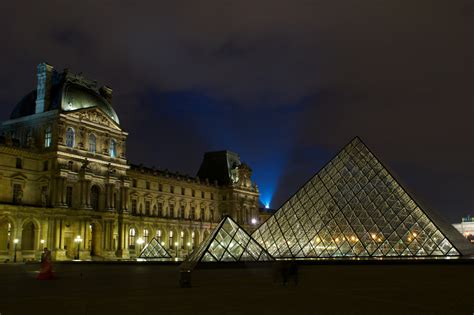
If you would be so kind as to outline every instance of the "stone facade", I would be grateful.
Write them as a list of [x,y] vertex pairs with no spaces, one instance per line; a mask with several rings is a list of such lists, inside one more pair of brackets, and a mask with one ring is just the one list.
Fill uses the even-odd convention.
[[242,164],[235,153],[224,151],[234,157],[232,164],[223,171],[228,172],[229,182],[212,177],[201,178],[130,164],[126,159],[126,144],[128,133],[121,128],[118,118],[111,105],[113,91],[107,87],[97,88],[96,83],[66,71],[59,73],[47,64],[39,64],[38,69],[38,88],[26,96],[15,108],[10,119],[2,123],[0,141],[0,260],[21,260],[38,259],[43,247],[49,247],[55,260],[82,259],[127,259],[136,257],[143,246],[155,236],[175,257],[184,257],[206,237],[224,214],[229,214],[240,224],[251,230],[258,215],[259,188],[250,180],[251,170],[247,165]]

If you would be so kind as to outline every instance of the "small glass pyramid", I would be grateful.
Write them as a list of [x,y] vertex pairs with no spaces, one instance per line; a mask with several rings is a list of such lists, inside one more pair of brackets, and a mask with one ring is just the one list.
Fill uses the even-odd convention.
[[186,260],[183,265],[189,266],[199,262],[225,262],[248,261],[271,261],[275,259],[242,228],[227,215],[221,221],[218,226],[213,232]]
[[139,256],[139,258],[148,259],[148,260],[152,259],[173,258],[160,243],[154,237],[144,248],[141,252]]
[[359,138],[355,138],[293,196],[271,217],[251,235],[275,258],[360,257],[413,256],[454,256],[461,255],[435,222],[429,212],[421,209],[363,143]]

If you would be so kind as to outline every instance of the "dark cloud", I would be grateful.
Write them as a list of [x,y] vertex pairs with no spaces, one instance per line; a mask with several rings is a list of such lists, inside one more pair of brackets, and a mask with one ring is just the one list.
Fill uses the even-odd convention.
[[34,71],[37,63],[44,60],[61,69],[66,67],[114,88],[114,102],[124,127],[130,131],[129,157],[144,163],[174,167],[190,173],[197,167],[203,150],[232,147],[253,165],[261,187],[279,185],[273,206],[280,203],[342,145],[355,135],[360,136],[426,199],[432,200],[451,221],[474,210],[473,187],[474,128],[472,122],[474,116],[473,69],[474,8],[470,0],[406,2],[354,1],[337,2],[309,1],[254,1],[142,1],[138,3],[130,1],[67,1],[11,2],[2,4],[0,19],[2,50],[0,78],[0,116],[6,118],[16,102],[36,85]]

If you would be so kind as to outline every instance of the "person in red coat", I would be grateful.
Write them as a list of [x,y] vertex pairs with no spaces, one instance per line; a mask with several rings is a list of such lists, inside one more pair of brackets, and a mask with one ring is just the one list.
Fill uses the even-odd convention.
[[54,279],[54,275],[52,269],[51,256],[51,252],[46,248],[45,247],[41,256],[41,268],[39,273],[37,277],[37,279],[42,280],[47,280]]

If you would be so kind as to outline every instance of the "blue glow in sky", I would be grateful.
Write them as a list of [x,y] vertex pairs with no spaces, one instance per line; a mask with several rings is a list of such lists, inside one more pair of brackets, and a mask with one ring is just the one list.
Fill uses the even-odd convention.
[[[188,128],[196,127],[196,134],[200,135],[205,151],[223,150],[227,149],[239,154],[242,162],[247,163],[253,170],[252,178],[259,187],[261,203],[271,208],[273,198],[279,181],[288,159],[287,155],[293,140],[291,132],[292,128],[292,121],[287,119],[287,113],[283,110],[273,110],[259,106],[257,110],[250,108],[244,110],[229,102],[215,100],[197,92],[181,91],[182,92],[152,93],[153,102],[158,104],[156,109],[160,115],[172,120],[178,120],[180,125],[184,125]],[[193,152],[200,163],[203,152]],[[197,172],[197,165],[193,174]],[[295,111],[294,106],[290,110]]]

